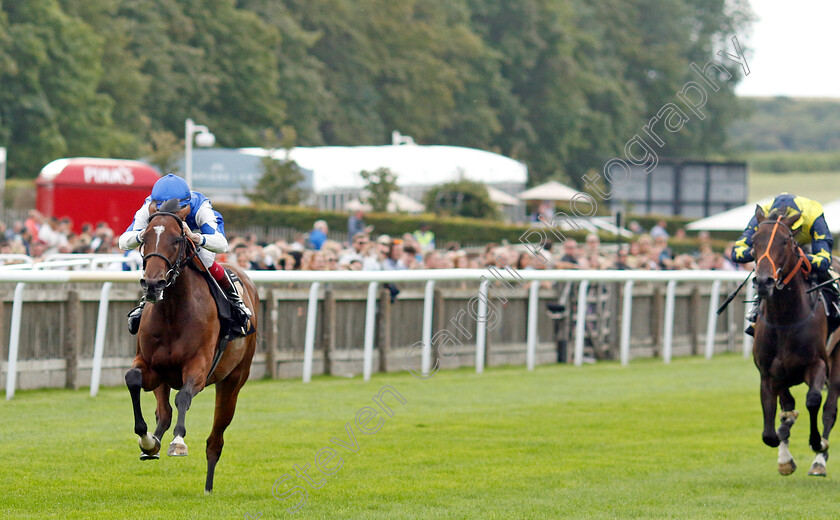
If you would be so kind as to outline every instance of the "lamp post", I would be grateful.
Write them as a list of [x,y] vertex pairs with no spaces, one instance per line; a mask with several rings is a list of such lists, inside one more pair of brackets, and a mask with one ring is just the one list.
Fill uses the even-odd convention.
[[0,212],[5,210],[4,200],[5,196],[6,172],[7,152],[5,147],[0,147]]
[[198,125],[194,124],[193,120],[188,118],[185,123],[185,180],[190,187],[193,188],[192,179],[192,157],[193,139],[195,135],[195,143],[201,147],[212,147],[215,143],[215,137],[205,125]]

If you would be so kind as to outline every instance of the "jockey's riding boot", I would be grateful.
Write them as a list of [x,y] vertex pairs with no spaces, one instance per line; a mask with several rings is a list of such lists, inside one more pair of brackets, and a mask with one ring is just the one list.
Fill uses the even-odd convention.
[[247,318],[251,316],[251,312],[244,303],[231,280],[228,273],[226,271],[224,278],[220,281],[220,285],[232,306],[236,309],[239,315],[237,320],[244,328]]
[[831,289],[823,293],[826,298],[828,309],[827,323],[828,327],[828,334],[830,335],[840,324],[840,305],[838,302],[838,295],[835,289],[831,288]]
[[754,324],[757,319],[759,311],[759,304],[757,301],[748,312],[746,318],[750,323],[746,329],[745,328],[745,333],[751,336],[754,336]]
[[146,301],[144,299],[140,304],[127,314],[128,322],[128,327],[130,334],[134,335],[138,332],[142,314]]

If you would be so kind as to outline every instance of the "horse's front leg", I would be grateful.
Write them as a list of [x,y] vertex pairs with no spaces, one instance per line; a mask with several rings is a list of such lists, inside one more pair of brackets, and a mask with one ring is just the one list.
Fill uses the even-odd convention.
[[176,425],[173,432],[174,438],[169,447],[167,452],[169,456],[185,456],[189,453],[184,440],[186,434],[185,423],[185,416],[187,411],[190,407],[193,397],[199,393],[204,387],[206,380],[206,374],[202,364],[194,362],[187,365],[183,368],[183,372],[184,384],[175,397],[175,403],[178,413]]
[[789,448],[789,441],[790,431],[799,414],[795,409],[795,401],[788,387],[779,391],[779,404],[781,411],[781,419],[779,428],[777,434],[780,440],[778,459],[778,467],[780,474],[787,476],[793,473],[797,467]]
[[774,448],[779,446],[780,442],[779,436],[775,430],[775,420],[777,404],[777,392],[770,378],[762,375],[760,387],[760,394],[764,420],[764,427],[762,437],[764,443],[769,446]]
[[135,360],[131,368],[126,374],[125,379],[132,401],[135,423],[135,432],[139,437],[139,445],[142,452],[141,460],[149,460],[159,458],[160,443],[158,439],[148,434],[147,425],[142,415],[140,403],[140,391],[144,388],[149,389],[153,386],[152,377],[145,364],[139,360]]

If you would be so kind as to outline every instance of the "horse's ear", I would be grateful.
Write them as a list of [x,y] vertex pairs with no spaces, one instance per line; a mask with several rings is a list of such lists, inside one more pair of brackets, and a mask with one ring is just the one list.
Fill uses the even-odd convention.
[[789,228],[793,229],[794,225],[799,219],[802,213],[797,211],[792,213],[781,219],[781,222]]
[[156,213],[157,211],[157,206],[155,202],[153,201],[151,201],[148,206],[148,210],[150,215]]
[[756,205],[755,217],[758,223],[760,223],[767,219],[764,211],[762,207],[760,205]]
[[190,206],[188,205],[178,210],[177,215],[182,221],[186,219],[190,212]]

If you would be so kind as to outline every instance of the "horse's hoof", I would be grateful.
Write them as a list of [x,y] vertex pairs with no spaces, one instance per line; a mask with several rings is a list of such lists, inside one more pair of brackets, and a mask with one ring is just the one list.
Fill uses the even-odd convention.
[[160,458],[159,454],[155,454],[151,455],[147,454],[143,453],[145,454],[141,454],[140,459],[141,461],[152,460],[156,460]]
[[763,442],[768,446],[772,448],[776,448],[780,445],[781,441],[775,431],[770,434],[766,434],[762,436]]
[[792,475],[796,469],[796,465],[794,461],[790,460],[789,462],[781,463],[778,466],[779,473],[784,476]]
[[[147,433],[144,437],[139,437],[138,443],[143,454],[150,457],[158,454],[160,450],[161,446],[159,439]],[[148,459],[141,458],[141,460],[146,460]]]
[[167,451],[168,456],[188,456],[188,449],[186,445],[182,443],[173,442],[169,445],[168,452]]
[[825,465],[815,463],[811,467],[808,474],[810,476],[826,477],[826,469]]

